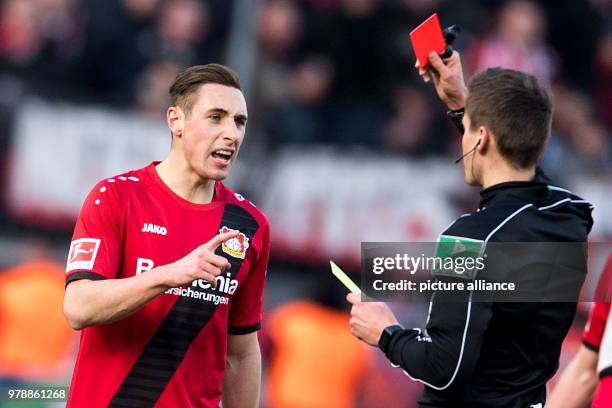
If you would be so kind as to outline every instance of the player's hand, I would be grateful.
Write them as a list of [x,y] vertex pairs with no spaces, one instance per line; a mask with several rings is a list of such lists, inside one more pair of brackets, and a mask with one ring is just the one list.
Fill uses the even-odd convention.
[[215,278],[225,271],[229,269],[231,265],[227,259],[214,253],[216,249],[224,242],[235,237],[239,234],[239,230],[233,230],[223,234],[219,234],[215,236],[209,241],[193,250],[191,253],[169,265],[165,268],[169,287],[182,287],[190,284],[195,280],[202,279],[216,287],[216,283]]
[[351,313],[351,317],[349,322],[352,334],[359,339],[372,346],[377,346],[384,329],[389,326],[398,324],[397,320],[387,305],[381,302],[361,302],[361,296],[350,292],[347,296],[348,302],[352,304]]
[[433,79],[434,86],[439,97],[450,109],[454,110],[464,108],[468,93],[464,80],[460,57],[458,51],[454,51],[450,57],[443,60],[437,53],[433,52],[429,55],[429,63],[426,70],[420,67],[418,61],[415,65],[424,81],[428,82]]

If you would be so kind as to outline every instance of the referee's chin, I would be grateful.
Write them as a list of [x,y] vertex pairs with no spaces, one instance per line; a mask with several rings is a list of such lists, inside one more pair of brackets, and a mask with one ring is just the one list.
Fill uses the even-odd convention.
[[474,179],[469,179],[469,181],[466,177],[465,181],[467,185],[474,187],[482,188],[483,187],[481,183]]
[[473,187],[477,187],[482,188],[482,184],[475,176],[471,170],[466,167],[468,166],[464,167],[464,180],[466,184]]
[[463,160],[463,164],[464,180],[466,184],[470,186],[482,188],[483,184],[482,170],[481,166],[477,165],[481,163],[475,163],[474,160],[473,154]]

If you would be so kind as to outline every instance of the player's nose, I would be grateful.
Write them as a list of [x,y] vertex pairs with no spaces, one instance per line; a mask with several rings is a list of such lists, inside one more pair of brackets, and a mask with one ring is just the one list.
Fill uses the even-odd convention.
[[233,143],[237,142],[240,138],[240,134],[241,134],[240,130],[238,129],[236,125],[228,125],[223,131],[223,135],[222,135],[224,139],[232,142]]

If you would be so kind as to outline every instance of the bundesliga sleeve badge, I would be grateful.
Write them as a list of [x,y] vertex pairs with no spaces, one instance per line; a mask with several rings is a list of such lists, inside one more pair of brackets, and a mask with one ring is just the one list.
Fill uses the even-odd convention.
[[83,238],[72,241],[69,253],[66,271],[67,272],[80,269],[92,271],[101,240],[96,238]]
[[[244,233],[240,232],[237,236],[222,243],[222,251],[227,254],[233,257],[241,259],[245,259],[246,252],[249,246],[249,239]],[[222,234],[232,231],[229,227],[224,226],[218,231]]]

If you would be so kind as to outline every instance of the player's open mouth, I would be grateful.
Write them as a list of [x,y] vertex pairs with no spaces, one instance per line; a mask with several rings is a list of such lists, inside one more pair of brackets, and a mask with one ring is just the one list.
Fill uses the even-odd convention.
[[215,151],[211,154],[213,158],[224,163],[229,163],[234,153],[232,150],[225,150],[221,149]]

